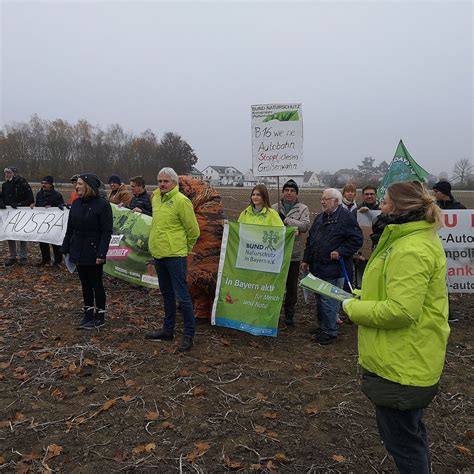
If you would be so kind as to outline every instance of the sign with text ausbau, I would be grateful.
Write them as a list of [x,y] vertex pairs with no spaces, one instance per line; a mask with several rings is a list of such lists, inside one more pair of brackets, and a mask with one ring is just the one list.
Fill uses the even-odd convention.
[[301,104],[264,104],[251,106],[251,111],[253,175],[257,177],[280,176],[296,176],[304,174],[303,163],[303,131],[302,108]]

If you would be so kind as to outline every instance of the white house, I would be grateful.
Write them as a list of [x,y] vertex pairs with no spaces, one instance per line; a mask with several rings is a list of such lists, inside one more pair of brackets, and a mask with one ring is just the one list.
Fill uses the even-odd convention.
[[215,186],[234,186],[238,185],[241,186],[244,180],[244,174],[234,167],[230,166],[207,166],[202,172],[204,180],[208,181],[210,185]]
[[310,187],[315,188],[324,186],[320,179],[319,175],[315,172],[305,172],[303,179],[302,187]]
[[192,165],[189,175],[190,176],[193,178],[200,179],[198,180],[203,180],[203,173],[198,170],[198,169],[193,166]]

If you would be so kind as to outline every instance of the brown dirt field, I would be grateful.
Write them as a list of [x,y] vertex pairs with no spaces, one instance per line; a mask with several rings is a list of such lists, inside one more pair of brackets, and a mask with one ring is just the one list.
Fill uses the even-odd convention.
[[[112,472],[252,472],[394,472],[394,465],[379,441],[372,405],[360,392],[355,327],[346,323],[336,344],[324,348],[313,343],[308,333],[314,323],[314,304],[297,306],[296,326],[290,330],[282,325],[277,338],[265,338],[205,324],[198,325],[194,349],[188,356],[175,354],[176,343],[145,342],[144,333],[161,325],[163,314],[159,291],[140,288],[107,277],[108,325],[93,332],[75,330],[82,301],[78,277],[63,270],[33,267],[40,254],[36,245],[30,243],[30,264],[24,267],[0,268],[0,468],[5,472],[62,472],[81,473]],[[453,324],[440,391],[426,414],[435,472],[472,472],[474,443],[473,326],[474,295],[452,296]],[[7,255],[6,242],[0,242],[0,254]],[[182,327],[178,316],[178,336]]]

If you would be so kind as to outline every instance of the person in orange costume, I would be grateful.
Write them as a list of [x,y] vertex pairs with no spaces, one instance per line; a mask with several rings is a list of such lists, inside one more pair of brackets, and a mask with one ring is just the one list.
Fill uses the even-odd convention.
[[188,272],[187,283],[193,302],[196,319],[205,320],[210,320],[216,288],[219,259],[223,230],[224,210],[221,198],[216,190],[203,181],[187,176],[179,176],[179,189],[192,202],[200,230],[200,237],[193,248],[193,252],[188,258]]

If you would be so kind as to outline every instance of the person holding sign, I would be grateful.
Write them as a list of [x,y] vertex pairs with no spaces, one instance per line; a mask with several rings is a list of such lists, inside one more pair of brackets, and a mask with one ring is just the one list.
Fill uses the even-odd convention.
[[105,325],[106,301],[106,295],[103,283],[103,269],[113,229],[112,209],[108,201],[99,196],[100,179],[93,173],[84,173],[77,179],[76,190],[78,197],[73,203],[70,210],[66,232],[61,249],[62,253],[69,256],[66,261],[76,265],[81,283],[84,303],[82,320],[79,325],[80,329],[90,330]]
[[[315,276],[327,282],[342,288],[344,282],[342,266],[339,260],[340,256],[346,268],[350,268],[352,256],[359,250],[363,243],[362,233],[354,215],[342,207],[342,195],[340,191],[333,188],[324,190],[321,201],[323,212],[316,217],[310,230],[301,266],[303,272],[309,270]],[[316,294],[318,326],[315,332],[315,342],[322,345],[326,345],[335,342],[338,332],[336,323],[337,319],[338,301],[325,295]]]
[[283,185],[282,192],[282,198],[280,202],[273,205],[272,208],[278,212],[285,226],[293,226],[297,228],[297,234],[295,238],[286,284],[286,292],[284,306],[285,322],[287,326],[294,326],[294,321],[295,306],[297,301],[298,281],[301,260],[303,256],[304,248],[302,240],[302,234],[308,231],[310,226],[309,208],[298,200],[298,195],[299,189],[297,184],[292,178]]
[[277,211],[271,208],[268,191],[265,185],[261,184],[257,184],[252,190],[250,198],[250,204],[240,215],[238,219],[238,223],[248,224],[252,224],[272,226],[282,226],[284,225]]
[[387,190],[384,199],[384,212],[391,217],[391,222],[386,225],[378,244],[367,265],[360,292],[360,298],[343,301],[343,309],[354,323],[359,325],[358,334],[359,362],[362,368],[362,390],[375,406],[377,423],[380,435],[388,451],[393,457],[400,472],[430,473],[431,469],[430,451],[425,427],[422,421],[423,409],[427,407],[437,393],[439,380],[443,369],[448,337],[450,332],[448,321],[448,297],[446,283],[446,257],[437,231],[442,225],[442,212],[420,182],[393,183]]

